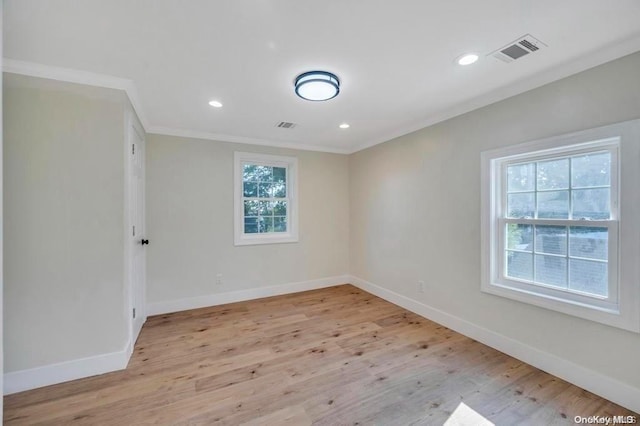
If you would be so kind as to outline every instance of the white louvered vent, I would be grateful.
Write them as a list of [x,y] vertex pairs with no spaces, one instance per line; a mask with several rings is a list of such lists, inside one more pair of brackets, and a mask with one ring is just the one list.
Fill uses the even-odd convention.
[[283,121],[276,124],[275,127],[286,129],[291,129],[295,127],[296,125],[295,123],[287,122],[286,122]]
[[491,53],[490,55],[504,62],[508,63],[534,52],[548,46],[547,45],[529,34],[524,35],[526,36],[521,37],[514,41]]

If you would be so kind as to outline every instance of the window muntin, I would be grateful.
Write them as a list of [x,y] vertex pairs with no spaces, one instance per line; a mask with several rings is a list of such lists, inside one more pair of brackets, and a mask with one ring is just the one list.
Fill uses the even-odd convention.
[[298,241],[297,224],[297,158],[251,153],[235,152],[234,157],[234,177],[235,223],[234,239],[236,245],[243,245],[294,242]]
[[287,188],[287,179],[288,167],[275,167],[271,165],[263,165],[252,162],[242,162],[243,174],[243,206],[244,234],[267,233],[283,233],[287,232],[289,198]]
[[[611,190],[612,160],[616,153],[614,149],[596,150],[572,155],[558,155],[539,158],[531,157],[524,162],[520,158],[512,161],[506,160],[502,163],[505,184],[503,200],[504,258],[503,280],[517,280],[523,283],[605,300],[616,294],[613,278],[609,272],[609,234],[614,230],[612,206],[617,205],[616,192]],[[601,221],[604,226],[596,226]]]
[[[481,224],[482,292],[491,294],[635,332],[640,332],[640,223],[637,216],[640,209],[640,169],[637,162],[640,157],[640,119],[495,149],[482,152]],[[545,172],[538,184],[537,162],[558,161],[554,164],[543,164]],[[608,158],[611,173],[600,173]],[[552,191],[566,191],[563,197],[547,195]],[[510,166],[515,166],[509,175],[506,168]],[[508,256],[512,257],[510,272],[508,263]],[[537,279],[544,283],[535,283],[537,265]],[[544,204],[550,199],[556,203]],[[602,284],[606,276],[607,286]]]
[[611,151],[600,151],[559,158],[555,158],[524,163],[505,164],[507,185],[506,192],[506,217],[514,218],[602,220],[611,218],[611,196],[616,194],[611,194]]
[[583,226],[566,226],[507,223],[505,233],[507,239],[505,253],[505,277],[531,283],[595,297],[609,297],[608,258],[609,229],[605,227]]

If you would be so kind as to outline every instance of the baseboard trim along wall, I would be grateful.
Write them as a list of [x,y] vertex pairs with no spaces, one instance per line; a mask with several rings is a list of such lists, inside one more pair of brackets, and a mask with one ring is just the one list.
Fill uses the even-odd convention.
[[[460,318],[354,276],[344,275],[313,280],[202,296],[172,301],[149,303],[147,307],[147,315],[155,315],[287,294],[329,287],[348,283],[406,309],[516,358],[636,412],[640,412],[640,390],[629,385],[574,363],[479,326]],[[125,369],[133,349],[130,341],[122,351],[115,352],[4,374],[4,394],[6,395],[50,385]]]
[[147,315],[150,316],[206,307],[238,302],[262,298],[293,293],[317,289],[349,283],[350,276],[346,275],[337,276],[292,283],[227,292],[200,296],[169,301],[153,302],[147,304]]
[[4,395],[6,395],[64,382],[88,377],[119,370],[125,369],[132,353],[133,348],[130,340],[123,350],[104,354],[47,365],[30,369],[6,373],[4,375]]
[[[11,394],[50,385],[125,369],[133,351],[133,346],[130,339],[125,348],[121,351],[98,355],[4,374],[4,395]],[[155,315],[224,304],[292,293],[334,286],[348,283],[350,277],[346,275],[332,277],[273,286],[243,290],[163,302],[151,303],[147,305],[147,315]]]
[[640,412],[640,389],[636,388],[567,360],[479,326],[465,320],[442,311],[352,275],[348,282],[359,288],[426,318],[442,325],[549,373],[620,405],[636,412]]

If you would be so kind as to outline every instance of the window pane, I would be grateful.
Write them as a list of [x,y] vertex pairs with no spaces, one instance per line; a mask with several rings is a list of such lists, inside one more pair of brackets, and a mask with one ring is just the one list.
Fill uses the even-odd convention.
[[547,192],[541,192],[537,193],[538,209],[538,218],[553,218],[564,219],[568,218],[569,204],[569,199],[568,197],[569,191],[551,191]]
[[508,192],[525,191],[531,191],[535,190],[535,163],[530,163],[526,164],[521,164],[507,167],[507,172]]
[[608,276],[607,263],[590,261],[586,260],[570,259],[570,279],[569,288],[571,289],[585,292],[606,297],[608,294],[608,286],[607,288]]
[[569,187],[569,159],[565,158],[565,159],[546,161],[537,163],[537,190],[566,189]]
[[274,232],[273,231],[273,217],[260,217],[259,221],[259,225],[258,229],[260,233]]
[[259,201],[259,214],[262,216],[269,216],[273,215],[273,205],[274,203],[266,201]]
[[273,167],[273,181],[276,182],[286,182],[286,168],[278,167]]
[[507,275],[509,277],[522,279],[530,281],[533,279],[533,255],[529,253],[506,251]]
[[244,218],[244,233],[257,233],[258,231],[258,218]]
[[263,198],[271,198],[272,196],[272,184],[270,183],[266,183],[262,182],[258,184],[258,197]]
[[268,166],[256,166],[256,172],[257,180],[271,182],[273,178],[272,172],[273,168]]
[[244,204],[244,216],[258,216],[259,212],[259,201],[245,201]]
[[535,282],[539,283],[563,288],[567,288],[567,260],[565,257],[561,257],[541,255],[536,255],[535,276]]
[[279,216],[286,216],[287,214],[287,201],[278,201],[273,203],[273,214]]
[[601,227],[570,227],[570,239],[569,244],[570,256],[606,260],[608,259],[608,229]]
[[281,217],[278,216],[274,217],[274,232],[286,232],[287,230],[287,224],[286,217]]
[[243,166],[243,180],[246,181],[250,181],[248,180],[254,181],[258,180],[257,167],[258,166],[250,164],[246,164],[244,165]]
[[282,198],[286,197],[286,184],[282,182],[272,183],[272,196],[275,198]]
[[507,249],[511,249],[527,251],[532,251],[532,225],[516,224],[507,224],[506,227]]
[[534,193],[517,193],[507,195],[507,217],[516,218],[533,218],[534,216],[535,198]]
[[244,182],[243,187],[243,193],[244,197],[257,197],[257,183],[253,182]]
[[572,188],[581,187],[604,186],[610,185],[610,168],[611,156],[609,152],[596,154],[589,154],[582,156],[572,158],[571,173],[572,171]]
[[574,190],[572,191],[573,203],[573,215],[574,219],[610,219],[610,190],[606,188],[604,189],[588,189]]
[[567,251],[567,228],[563,226],[535,226],[536,240],[536,252],[539,253],[566,255]]

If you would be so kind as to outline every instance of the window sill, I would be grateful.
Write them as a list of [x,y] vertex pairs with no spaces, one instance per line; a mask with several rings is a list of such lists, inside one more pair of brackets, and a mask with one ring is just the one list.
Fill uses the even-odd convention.
[[297,243],[299,240],[297,236],[289,234],[284,234],[282,235],[271,235],[249,236],[241,236],[236,238],[234,242],[235,246],[259,245],[268,244],[276,244],[293,243]]
[[611,309],[594,306],[575,301],[560,298],[548,295],[511,287],[498,283],[483,283],[481,288],[482,292],[503,297],[521,302],[592,321],[633,332],[640,333],[640,324],[632,318],[622,315],[619,309]]

